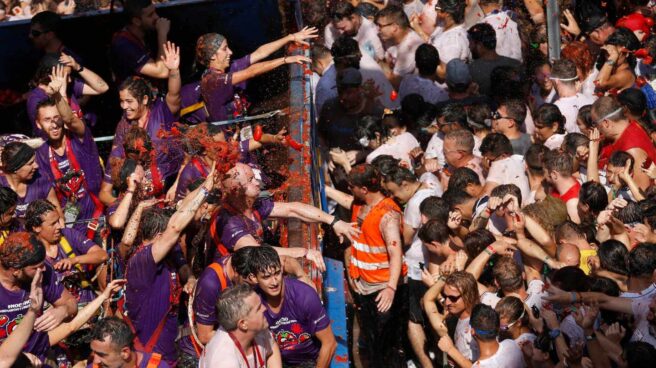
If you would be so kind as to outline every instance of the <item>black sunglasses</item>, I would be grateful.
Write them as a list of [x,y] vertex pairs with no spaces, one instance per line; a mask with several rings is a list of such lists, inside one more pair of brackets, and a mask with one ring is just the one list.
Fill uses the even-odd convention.
[[500,112],[495,110],[495,111],[492,112],[491,117],[493,120],[506,119],[510,119],[512,120],[513,118],[507,116],[503,116],[499,113]]
[[441,294],[441,295],[443,299],[447,299],[451,302],[454,303],[458,301],[462,296],[462,295],[455,296],[451,295],[447,295]]

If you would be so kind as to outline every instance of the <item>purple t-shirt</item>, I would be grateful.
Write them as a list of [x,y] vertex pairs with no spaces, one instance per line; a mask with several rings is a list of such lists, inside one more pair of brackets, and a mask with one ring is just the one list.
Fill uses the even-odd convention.
[[285,364],[292,365],[316,360],[321,346],[320,342],[314,336],[317,332],[322,331],[330,325],[330,321],[316,291],[306,284],[296,279],[290,278],[284,278],[284,295],[281,308],[279,313],[274,313],[267,304],[264,294],[258,289],[263,304],[266,308],[265,316],[269,324],[269,328],[281,351],[282,357]]
[[270,198],[260,198],[254,203],[254,208],[259,214],[259,222],[256,216],[254,220],[246,217],[240,214],[223,207],[219,211],[216,221],[217,235],[224,246],[232,253],[236,243],[243,237],[247,235],[251,235],[256,239],[261,239],[263,228],[262,221],[268,218],[274,206],[274,201]]
[[[52,182],[45,176],[40,174],[40,170],[34,174],[34,176],[27,186],[26,196],[22,197],[18,196],[17,204],[15,213],[15,217],[19,219],[24,219],[27,207],[32,201],[39,199],[47,199],[50,190],[53,189]],[[0,184],[6,187],[10,187],[5,176],[0,174]],[[20,228],[23,228],[22,223]]]
[[[184,156],[180,146],[175,140],[168,138],[159,138],[160,131],[170,131],[173,123],[176,119],[174,114],[172,113],[163,99],[159,98],[154,101],[150,109],[149,118],[146,129],[151,140],[156,153],[156,159],[162,181],[174,175],[177,176],[178,171],[183,160]],[[129,122],[124,116],[117,126],[111,152],[109,157],[125,157],[123,145],[125,136],[132,125],[137,124],[135,121]],[[105,170],[104,181],[111,184],[111,165],[108,163]],[[150,167],[144,167],[146,171]]]
[[171,289],[180,287],[177,277],[176,268],[164,261],[156,263],[151,252],[152,245],[146,245],[140,249],[128,259],[126,274],[127,281],[126,298],[126,307],[128,315],[136,330],[137,335],[141,342],[145,345],[163,318],[167,320],[153,351],[162,354],[164,359],[170,363],[175,362],[177,357],[175,341],[177,334],[177,327],[178,307],[171,307]]
[[[29,298],[30,288],[29,283],[24,290],[12,291],[5,289],[0,283],[0,342],[4,341],[26,314],[30,304]],[[48,265],[46,265],[42,283],[44,300],[51,304],[55,303],[62,295],[64,288],[57,280],[54,270]],[[28,352],[40,357],[43,360],[50,347],[49,340],[47,332],[38,332],[34,331],[23,349],[24,352]]]
[[[27,110],[28,118],[32,125],[34,135],[37,136],[45,137],[45,133],[36,126],[37,106],[41,101],[48,99],[48,94],[41,88],[37,87],[28,92],[26,104],[27,104]],[[78,101],[83,95],[84,81],[77,78],[74,78],[71,84],[69,84],[67,93],[69,97],[69,104],[73,113],[79,116],[82,116],[81,108]]]
[[[216,304],[224,289],[217,274],[214,269],[207,267],[200,275],[197,282],[194,294],[193,308],[195,321],[202,324],[218,327],[218,321],[217,317]],[[180,341],[180,349],[193,356],[196,356],[196,352],[191,341],[191,335],[183,337]],[[225,264],[229,257],[223,257],[219,262],[223,268],[223,273],[226,283],[226,288],[234,286],[225,271]],[[185,325],[189,325],[187,319]]]
[[[73,149],[74,156],[84,174],[88,189],[97,196],[100,189],[100,184],[102,180],[103,174],[96,145],[91,134],[91,130],[87,128],[83,139],[81,140],[71,135],[67,135]],[[45,144],[37,149],[36,158],[40,168],[40,172],[45,176],[53,183],[56,181],[50,165],[50,148],[49,144]],[[78,219],[87,219],[92,218],[96,206],[90,196],[86,194],[84,186],[81,186],[78,192],[78,197],[80,212]],[[66,152],[61,157],[53,150],[53,157],[57,161],[59,169],[62,174],[66,174],[71,167]],[[85,231],[86,227],[86,223],[79,223],[74,227],[81,231]],[[60,206],[65,207],[68,200],[60,197]]]
[[[200,80],[183,85],[180,92],[181,98],[181,112],[186,108],[203,101],[201,94]],[[190,124],[196,124],[208,121],[208,113],[204,106],[180,117]]]
[[151,53],[147,46],[140,41],[132,34],[125,29],[114,34],[111,44],[111,56],[112,66],[117,84],[119,84],[128,77],[134,75],[140,75],[140,71],[145,64],[151,59]]
[[245,83],[240,83],[233,86],[232,79],[233,73],[247,68],[251,65],[250,60],[250,54],[234,61],[231,65],[227,73],[222,72],[211,68],[207,69],[201,80],[201,93],[207,109],[211,121],[218,121],[227,119],[232,116],[234,109],[233,102],[236,89],[245,89]]
[[[137,368],[149,368],[148,364],[150,359],[151,359],[152,354],[146,353],[142,353],[143,355],[142,359],[139,364]],[[159,368],[168,368],[172,367],[165,361],[160,359],[160,363],[156,366]],[[89,363],[86,368],[93,368],[95,367],[93,363]]]
[[182,171],[178,180],[178,184],[176,190],[176,200],[182,199],[187,193],[189,186],[197,180],[201,178],[205,178],[209,172],[209,168],[199,159],[194,160],[193,157],[185,166]]
[[[74,254],[78,256],[87,254],[90,248],[96,245],[93,241],[89,240],[84,234],[74,229],[64,228],[66,229],[62,229],[62,237],[66,238],[72,249]],[[76,295],[79,303],[87,303],[95,299],[95,294],[92,288],[88,288],[86,289],[81,289],[79,295]],[[60,241],[57,257],[55,258],[46,257],[46,263],[51,266],[53,266],[59,261],[68,258],[63,249]],[[58,271],[53,269],[58,283],[63,285],[63,279],[71,273],[70,271]],[[90,275],[86,274],[87,280],[90,280]]]

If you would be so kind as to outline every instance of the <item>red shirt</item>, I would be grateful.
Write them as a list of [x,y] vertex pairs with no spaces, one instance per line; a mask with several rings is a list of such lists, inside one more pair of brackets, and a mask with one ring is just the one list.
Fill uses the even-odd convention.
[[554,190],[550,195],[561,200],[565,203],[572,199],[578,198],[581,185],[578,181],[575,181],[575,184],[570,187],[565,193],[561,195],[556,191]]
[[646,152],[647,156],[646,166],[648,167],[652,162],[656,162],[656,150],[651,140],[647,134],[637,122],[631,121],[629,125],[615,142],[603,148],[600,155],[599,165],[600,169],[605,167],[612,153],[616,151],[627,151],[634,148],[639,148]]

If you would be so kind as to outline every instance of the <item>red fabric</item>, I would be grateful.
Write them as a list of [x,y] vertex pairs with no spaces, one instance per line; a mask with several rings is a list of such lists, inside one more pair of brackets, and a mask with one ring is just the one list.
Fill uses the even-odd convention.
[[626,128],[617,141],[603,148],[600,155],[599,164],[599,168],[605,168],[612,153],[616,151],[627,151],[634,148],[639,148],[646,152],[647,156],[647,160],[645,164],[648,167],[652,162],[656,162],[656,149],[648,135],[637,122],[631,121],[628,127]]
[[552,197],[557,198],[561,200],[565,203],[572,199],[578,198],[581,185],[577,180],[574,185],[573,185],[562,195],[561,195],[556,191],[554,190],[551,194]]

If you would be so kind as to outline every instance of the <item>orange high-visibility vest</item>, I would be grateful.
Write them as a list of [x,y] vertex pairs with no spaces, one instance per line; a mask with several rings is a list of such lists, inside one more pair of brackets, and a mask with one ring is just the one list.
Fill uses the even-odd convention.
[[[351,263],[349,269],[349,273],[354,280],[358,278],[370,283],[381,283],[388,282],[390,278],[389,262],[389,258],[386,245],[380,229],[380,222],[384,215],[391,211],[395,211],[401,213],[399,206],[390,198],[385,198],[372,208],[362,223],[360,236],[353,241],[351,249]],[[352,212],[352,222],[357,222],[357,217],[362,207],[354,204]],[[401,273],[405,274],[405,264]],[[391,245],[401,247],[402,244]]]

